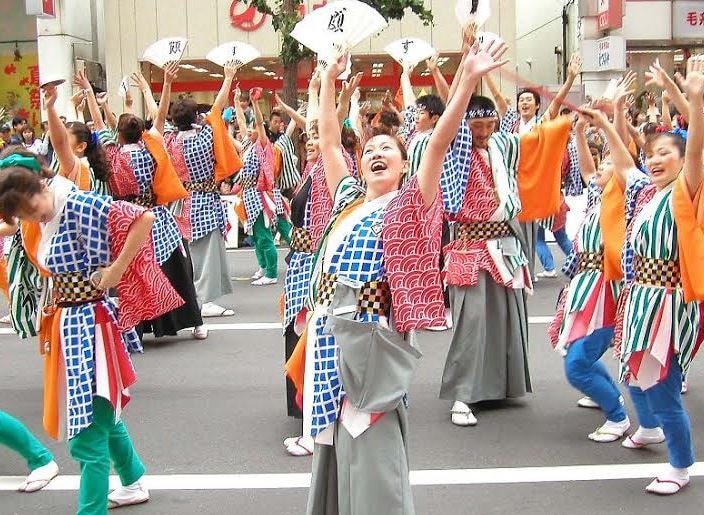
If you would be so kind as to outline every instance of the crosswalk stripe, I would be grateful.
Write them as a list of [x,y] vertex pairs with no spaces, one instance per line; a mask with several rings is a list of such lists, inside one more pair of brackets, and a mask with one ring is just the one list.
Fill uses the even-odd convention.
[[[512,484],[642,479],[655,477],[665,469],[667,464],[620,464],[572,466],[470,469],[432,470],[412,471],[410,476],[411,484],[415,486]],[[182,474],[145,476],[144,485],[151,490],[206,490],[279,489],[300,489],[310,487],[310,473],[281,473],[277,474]],[[74,475],[58,476],[45,490],[74,491],[79,488],[80,476]],[[15,491],[25,478],[18,476],[0,476],[0,491]],[[697,462],[690,470],[690,476],[704,476],[704,462]],[[111,488],[119,487],[119,478],[112,475],[110,479]]]

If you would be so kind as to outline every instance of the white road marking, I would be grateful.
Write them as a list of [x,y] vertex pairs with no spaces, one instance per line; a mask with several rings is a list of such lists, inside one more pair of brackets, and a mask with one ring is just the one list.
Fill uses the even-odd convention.
[[[271,330],[282,330],[282,325],[277,322],[234,323],[226,324],[210,324],[206,322],[207,328],[212,331],[248,331]],[[549,324],[554,318],[550,316],[538,316],[534,317],[529,317],[529,324],[539,325],[542,324]],[[0,328],[0,335],[8,335],[15,334],[13,330],[7,327],[5,328]],[[187,331],[185,328],[183,331]]]
[[[593,481],[643,479],[655,477],[665,469],[667,464],[621,464],[574,466],[472,469],[432,470],[411,471],[411,484],[415,486],[511,484],[532,483]],[[308,488],[310,484],[310,473],[282,473],[280,474],[190,474],[156,475],[145,476],[144,483],[150,490],[231,490],[254,489],[297,489]],[[80,477],[76,475],[58,477],[45,489],[57,491],[75,491],[79,488]],[[25,478],[20,476],[0,476],[0,491],[15,491]],[[697,462],[690,470],[690,476],[704,476],[704,462]],[[111,489],[119,486],[118,476],[110,476]]]

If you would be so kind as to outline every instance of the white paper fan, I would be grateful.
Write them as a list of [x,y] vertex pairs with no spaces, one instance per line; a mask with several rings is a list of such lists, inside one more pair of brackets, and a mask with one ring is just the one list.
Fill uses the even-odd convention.
[[457,18],[462,27],[465,27],[470,21],[474,21],[479,27],[483,26],[487,21],[491,15],[490,4],[490,0],[457,0],[455,12]]
[[494,33],[485,31],[483,32],[477,32],[477,39],[481,47],[486,48],[493,43],[502,43],[503,39],[498,35]]
[[368,37],[386,27],[387,23],[383,16],[370,6],[357,0],[338,0],[313,11],[302,20],[298,22],[291,33],[292,37],[308,48],[323,56],[331,56],[349,51]]
[[118,95],[123,98],[125,98],[129,89],[130,85],[129,78],[128,76],[124,76],[121,81],[120,84],[118,91]]
[[206,59],[220,66],[224,66],[228,61],[234,61],[237,69],[260,57],[261,53],[255,48],[247,43],[236,41],[232,41],[223,44],[213,49],[207,54]]
[[403,38],[388,45],[383,49],[400,64],[412,68],[422,61],[428,59],[434,55],[436,51],[428,42],[418,38]]
[[[348,59],[346,68],[343,72],[338,78],[338,80],[346,80],[350,77],[352,69],[352,59],[351,55]],[[329,63],[330,57],[318,56],[317,62],[318,66],[321,70],[326,70]]]
[[143,55],[143,60],[147,61],[161,68],[163,68],[168,62],[175,61],[180,61],[186,49],[188,42],[187,38],[176,37],[165,38],[158,41],[149,46],[145,51]]

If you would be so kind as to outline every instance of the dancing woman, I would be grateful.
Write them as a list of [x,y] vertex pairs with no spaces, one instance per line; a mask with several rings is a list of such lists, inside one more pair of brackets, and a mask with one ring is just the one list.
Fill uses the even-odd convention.
[[[314,262],[310,292],[315,299],[307,336],[298,347],[306,346],[304,361],[298,348],[288,367],[300,379],[300,366],[304,363],[304,407],[312,413],[311,427],[304,428],[315,440],[313,472],[307,512],[312,515],[341,513],[360,514],[377,513],[382,505],[386,514],[410,514],[414,512],[408,473],[407,442],[407,414],[403,396],[420,353],[413,345],[413,331],[444,323],[444,308],[438,264],[443,205],[439,189],[443,158],[463,118],[469,99],[481,76],[504,63],[497,62],[505,50],[503,45],[484,51],[473,46],[463,64],[461,84],[435,129],[416,177],[399,191],[407,161],[404,146],[394,136],[380,135],[367,140],[362,154],[361,171],[367,185],[366,193],[350,175],[340,144],[340,127],[335,111],[335,80],[346,67],[344,56],[326,70],[321,92],[320,145],[328,188],[334,200],[333,217],[324,234]],[[404,373],[395,374],[375,360],[354,365],[354,350],[368,348],[396,350],[385,357],[389,366],[403,364]],[[354,377],[365,377],[364,385],[356,382]]]
[[[180,329],[194,327],[194,336],[198,339],[207,339],[207,332],[204,328],[193,282],[193,271],[188,250],[174,216],[168,209],[168,204],[188,196],[175,171],[164,146],[163,138],[155,128],[145,132],[144,121],[133,114],[124,114],[119,117],[116,141],[111,130],[106,130],[95,96],[86,86],[88,105],[101,141],[104,146],[111,166],[110,187],[115,199],[128,201],[136,205],[149,209],[154,213],[155,219],[152,229],[152,236],[156,260],[172,285],[184,302],[179,308],[156,319],[144,320],[138,329],[141,333],[153,332],[155,336],[176,335]],[[165,71],[164,96],[169,97],[171,85],[176,75],[176,66],[169,66]],[[168,102],[161,102],[154,126],[163,125],[168,107]]]
[[[235,66],[224,66],[225,79],[203,127],[196,126],[198,104],[191,99],[180,99],[171,107],[171,120],[178,130],[165,136],[166,146],[179,176],[190,193],[182,213],[186,219],[186,234],[193,263],[194,282],[203,317],[235,315],[233,310],[224,308],[213,302],[233,292],[225,247],[226,213],[219,194],[219,185],[240,170],[242,164],[229,136],[222,116],[236,71]],[[169,96],[162,96],[161,103],[169,104]]]

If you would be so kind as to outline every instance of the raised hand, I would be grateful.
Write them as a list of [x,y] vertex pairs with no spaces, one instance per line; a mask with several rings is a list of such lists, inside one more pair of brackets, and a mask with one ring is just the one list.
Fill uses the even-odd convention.
[[601,129],[605,129],[610,123],[605,113],[600,110],[596,108],[594,102],[587,107],[582,107],[581,110],[584,116],[586,116],[593,125]]
[[176,80],[178,76],[179,66],[178,62],[173,61],[168,63],[164,69],[164,83],[172,84]]
[[225,64],[225,65],[223,69],[225,78],[229,80],[233,80],[235,78],[238,67],[236,65],[234,61],[230,61]]
[[90,83],[86,76],[84,71],[81,70],[75,74],[74,79],[74,85],[78,86],[84,90],[92,89]]
[[685,79],[679,76],[677,78],[679,85],[686,94],[690,102],[694,99],[701,99],[704,94],[704,60],[702,60],[700,56],[692,56],[687,63],[687,75]]
[[101,108],[107,104],[108,102],[108,96],[107,92],[103,92],[96,95],[96,100],[98,104]]
[[58,97],[58,94],[55,86],[51,85],[43,88],[43,96],[44,104],[46,108],[53,108]]
[[478,26],[475,21],[471,21],[463,30],[463,43],[462,47],[463,53],[468,53],[477,40],[477,36]]
[[342,86],[341,93],[342,97],[351,97],[352,93],[358,90],[358,88],[363,76],[363,72],[359,72],[353,76],[351,80],[347,81],[344,81]]
[[476,42],[470,49],[464,64],[466,72],[474,75],[483,76],[495,69],[499,68],[508,62],[508,60],[501,60],[508,48],[505,42],[498,42],[494,41],[486,48],[481,48]]
[[613,101],[614,106],[619,107],[623,107],[628,97],[633,94],[636,88],[637,75],[633,71],[629,71],[622,78],[616,88]]
[[139,72],[132,73],[130,77],[132,82],[132,86],[136,87],[142,91],[145,91],[150,89],[149,83],[146,80],[142,73],[138,71]]
[[660,64],[658,59],[649,67],[649,70],[645,72],[645,79],[646,77],[645,85],[648,86],[655,85],[664,90],[666,84],[667,74]]
[[346,69],[349,57],[349,54],[345,54],[335,59],[331,59],[331,61],[324,73],[326,80],[336,80]]
[[436,52],[430,59],[426,60],[426,64],[428,69],[431,73],[433,73],[437,70],[438,66],[438,62],[440,55]]
[[83,90],[82,89],[70,97],[70,100],[72,104],[75,108],[77,108],[82,104],[85,102],[85,94]]
[[571,57],[567,72],[573,79],[577,77],[581,72],[582,64],[582,59],[579,53],[574,53]]
[[311,77],[309,84],[309,90],[317,92],[320,88],[321,82],[321,72],[320,68],[316,68]]

